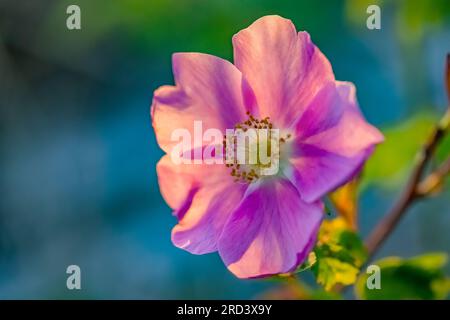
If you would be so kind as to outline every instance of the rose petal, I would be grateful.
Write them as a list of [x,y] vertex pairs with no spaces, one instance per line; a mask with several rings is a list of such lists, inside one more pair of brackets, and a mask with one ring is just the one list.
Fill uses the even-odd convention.
[[243,81],[241,73],[234,65],[227,61],[211,55],[196,53],[175,53],[173,57],[173,69],[176,86],[162,86],[155,91],[151,109],[152,121],[158,143],[163,150],[167,152],[176,144],[171,138],[172,132],[176,129],[184,128],[193,133],[195,120],[202,121],[203,132],[210,128],[220,129],[224,133],[226,128],[233,128],[236,123],[242,121],[245,117],[244,97],[252,97],[251,89],[247,86],[243,96]]
[[383,141],[383,136],[377,129],[365,121],[357,105],[353,84],[340,82],[335,83],[329,82],[320,91],[308,107],[295,126],[295,139],[292,145],[293,150],[290,161],[293,167],[287,167],[283,170],[286,175],[298,189],[303,199],[307,202],[313,202],[332,190],[348,181],[361,167],[363,163],[372,152],[375,145]]
[[160,161],[157,166],[158,179],[161,192],[165,200],[173,210],[180,222],[172,229],[172,242],[177,246],[195,254],[202,254],[217,251],[217,240],[221,233],[223,226],[231,213],[242,199],[246,186],[235,183],[224,165],[215,164],[209,165],[182,164],[176,165],[171,161],[169,156],[165,155]]
[[303,262],[314,245],[319,227],[323,214],[321,203],[307,204],[302,201],[295,187],[288,180],[274,179],[257,186],[253,185],[240,205],[230,217],[224,228],[218,244],[219,254],[231,272],[240,278],[247,278],[258,277],[287,272],[294,270],[299,264]]
[[291,21],[278,16],[266,16],[255,21],[252,25],[236,34],[233,38],[234,56],[234,63],[242,72],[254,92],[261,116],[269,116],[278,128],[289,127],[301,114],[310,101],[321,88],[324,82],[328,80],[335,80],[329,61],[311,41],[308,33],[304,32],[297,33],[295,27]]

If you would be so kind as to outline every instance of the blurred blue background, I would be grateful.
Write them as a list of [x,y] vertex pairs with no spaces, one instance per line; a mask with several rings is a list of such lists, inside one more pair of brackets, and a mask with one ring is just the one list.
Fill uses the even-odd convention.
[[[269,280],[238,280],[229,273],[216,254],[194,256],[174,247],[170,240],[170,232],[176,221],[160,195],[154,167],[162,154],[156,143],[150,122],[149,111],[153,90],[164,84],[172,84],[171,54],[180,51],[204,52],[232,60],[231,36],[265,14],[277,14],[292,19],[298,30],[306,30],[332,63],[337,79],[352,81],[357,85],[360,105],[368,120],[381,128],[394,128],[412,118],[420,119],[440,115],[446,106],[443,84],[444,57],[450,49],[450,0],[373,1],[179,0],[133,0],[19,1],[0,0],[0,298],[63,298],[126,299],[211,298],[254,298],[276,284]],[[448,192],[415,206],[377,255],[411,256],[428,250],[449,252],[450,207]],[[369,184],[361,195],[360,230],[365,236],[390,205],[402,184]],[[82,291],[69,291],[66,287],[66,267],[72,264],[80,265],[82,272]],[[382,30],[366,29],[366,9],[369,4],[379,4],[382,9]],[[66,7],[71,4],[80,5],[82,30],[66,29]],[[399,149],[411,139],[405,136],[398,144]]]

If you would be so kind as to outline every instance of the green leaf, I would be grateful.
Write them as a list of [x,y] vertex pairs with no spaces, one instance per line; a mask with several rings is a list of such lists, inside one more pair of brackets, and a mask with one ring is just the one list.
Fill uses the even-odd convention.
[[341,283],[339,284],[349,285],[353,284],[356,280],[357,275],[359,271],[356,267],[349,263],[340,261],[339,259],[327,257],[320,258],[320,260],[315,271],[316,275],[316,279],[319,284],[323,285],[326,291],[332,290],[335,284]]
[[450,278],[446,277],[443,271],[443,268],[447,262],[447,255],[444,253],[431,253],[407,259],[402,259],[398,257],[389,257],[378,261],[373,264],[380,266],[381,285],[381,289],[368,289],[366,283],[369,275],[364,273],[359,277],[355,286],[355,293],[358,298],[371,300],[378,299],[445,299],[450,291]]
[[393,189],[401,184],[414,163],[416,155],[438,121],[438,117],[428,113],[420,113],[404,122],[394,125],[393,127],[382,130],[385,137],[385,141],[377,147],[373,155],[368,160],[364,170],[362,178],[364,184],[372,183],[376,183],[384,187]]
[[[407,121],[382,130],[385,137],[385,141],[377,147],[373,155],[368,160],[365,166],[362,176],[362,181],[363,187],[371,183],[375,183],[388,189],[394,189],[404,182],[407,175],[415,162],[416,156],[431,133],[434,128],[439,122],[439,116],[429,113],[418,113]],[[432,165],[437,166],[450,156],[450,134],[447,134],[440,142],[431,161]]]
[[326,291],[330,291],[336,284],[351,285],[356,281],[359,269],[367,258],[367,252],[361,240],[357,234],[348,228],[348,223],[341,217],[331,220],[325,220],[320,228],[318,242],[314,250],[316,258],[316,263],[312,265],[311,269],[316,277],[316,281],[323,286]]
[[298,273],[312,268],[313,265],[317,262],[317,258],[315,253],[313,250],[309,255],[307,260],[301,265],[299,266],[295,272]]

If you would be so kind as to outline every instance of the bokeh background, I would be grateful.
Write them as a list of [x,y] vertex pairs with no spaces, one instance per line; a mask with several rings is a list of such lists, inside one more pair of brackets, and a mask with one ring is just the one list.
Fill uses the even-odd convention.
[[[162,154],[157,145],[150,123],[149,110],[153,90],[164,84],[172,84],[171,54],[180,51],[204,52],[232,60],[231,36],[263,15],[278,14],[293,20],[299,30],[306,30],[332,63],[337,79],[352,81],[357,85],[360,105],[368,120],[388,133],[389,140],[368,166],[367,180],[361,194],[359,220],[362,234],[366,235],[387,209],[400,189],[417,147],[447,103],[443,83],[444,57],[450,50],[450,0],[347,1],[211,0],[113,0],[27,1],[0,0],[0,298],[134,299],[205,298],[253,298],[277,284],[269,280],[238,280],[228,272],[216,254],[194,256],[174,247],[170,240],[170,231],[176,221],[160,196],[154,167]],[[379,252],[378,257],[389,255],[410,256],[429,251],[449,251],[450,235],[450,192],[445,192],[414,207]],[[66,287],[66,266],[78,264],[82,271],[82,291],[69,291]],[[366,9],[369,4],[379,4],[382,9],[382,30],[367,30],[366,25]],[[71,31],[66,28],[66,7],[71,4],[80,5],[82,29]]]

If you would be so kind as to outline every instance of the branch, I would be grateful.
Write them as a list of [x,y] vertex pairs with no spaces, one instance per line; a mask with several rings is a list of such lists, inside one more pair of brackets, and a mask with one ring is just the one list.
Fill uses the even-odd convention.
[[445,178],[450,172],[450,157],[440,165],[437,169],[427,176],[427,178],[422,181],[417,187],[416,192],[418,197],[424,197],[431,194],[441,186],[442,182]]
[[[368,252],[368,258],[366,264],[370,259],[378,250],[389,235],[394,229],[408,208],[417,200],[425,197],[433,193],[441,185],[445,178],[450,172],[450,156],[435,170],[422,179],[428,163],[431,159],[436,148],[450,129],[450,52],[447,56],[445,71],[445,83],[449,106],[443,117],[436,126],[417,156],[416,164],[411,173],[408,183],[398,199],[391,209],[373,230],[366,240],[366,245]],[[349,287],[341,285],[337,285],[333,290],[338,293]]]
[[422,180],[425,170],[437,146],[448,131],[450,126],[450,106],[444,116],[435,128],[425,144],[417,155],[417,161],[411,173],[408,183],[397,201],[388,213],[374,229],[367,239],[366,244],[369,253],[369,257],[373,256],[380,247],[387,237],[394,229],[410,205],[418,199],[426,196],[438,186],[449,172],[450,168],[450,158],[446,161],[436,170]]

